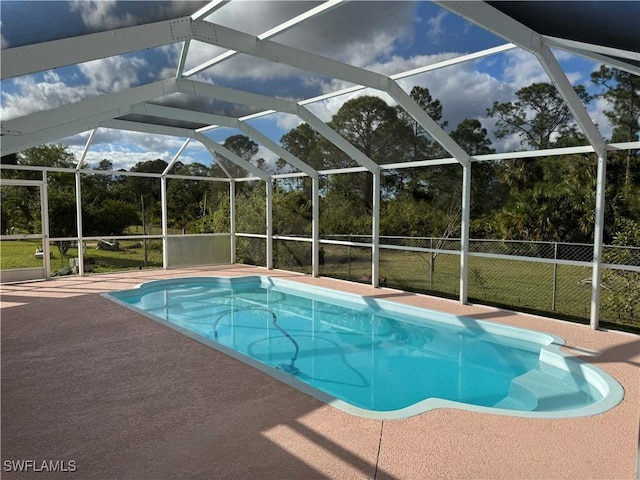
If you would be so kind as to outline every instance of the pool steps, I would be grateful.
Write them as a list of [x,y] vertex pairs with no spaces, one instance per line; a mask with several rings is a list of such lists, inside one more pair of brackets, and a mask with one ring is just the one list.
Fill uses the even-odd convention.
[[[513,379],[510,386],[509,395],[493,406],[507,409],[520,408],[527,411],[543,410],[548,411],[559,411],[567,408],[567,400],[571,399],[572,408],[590,403],[589,394],[583,389],[588,388],[586,382],[581,385],[576,383],[576,378],[571,376],[568,372],[558,371],[558,369],[541,364],[536,368],[524,374]],[[589,392],[593,395],[599,396],[593,387]]]

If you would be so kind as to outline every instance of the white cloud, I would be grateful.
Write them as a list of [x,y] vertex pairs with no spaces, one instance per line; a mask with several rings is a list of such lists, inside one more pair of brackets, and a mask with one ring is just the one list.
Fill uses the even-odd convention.
[[598,97],[593,101],[589,107],[588,112],[590,116],[598,128],[603,137],[608,139],[612,136],[613,128],[610,121],[605,115],[605,111],[612,111],[612,106],[608,101],[601,97]]
[[427,37],[433,42],[438,42],[444,33],[444,29],[443,22],[448,14],[447,10],[441,9],[438,14],[426,20],[428,26]]
[[299,126],[303,122],[298,116],[290,114],[282,113],[278,112],[271,115],[268,118],[275,122],[278,127],[284,130],[289,131]]
[[265,160],[265,163],[263,169],[270,172],[274,172],[277,170],[276,163],[280,157],[276,154],[270,150],[260,145],[257,153],[255,158],[261,158]]
[[82,100],[104,94],[127,89],[139,83],[138,73],[149,67],[147,61],[139,57],[131,57],[117,56],[91,61],[78,65],[79,72],[85,77],[84,82],[74,70],[70,69],[51,70],[43,73],[41,81],[34,74],[7,80],[11,88],[2,88],[2,107],[0,111],[3,120],[24,116],[39,111],[51,109],[64,105],[78,102]]
[[503,73],[503,78],[512,88],[514,92],[533,83],[550,82],[549,78],[536,57],[532,54],[526,51],[519,49],[509,51],[505,54],[506,58]]
[[145,59],[138,57],[132,57],[116,56],[87,62],[79,65],[79,69],[88,80],[90,89],[102,93],[107,93],[120,91],[139,84],[139,73],[150,66]]
[[[111,129],[99,129],[96,134],[87,154],[86,161],[91,167],[96,166],[100,160],[105,159],[112,161],[115,170],[120,169],[128,170],[140,161],[160,159],[170,162],[184,142],[184,138],[135,132],[122,131]],[[85,147],[88,136],[87,132],[60,140],[55,143],[61,143],[69,146],[69,150],[79,159]],[[187,150],[192,155],[181,155],[180,160],[184,163],[195,161],[202,162],[209,158],[201,144],[192,141]],[[201,152],[205,155],[199,156],[197,152]]]
[[80,101],[90,95],[87,90],[69,86],[67,82],[63,81],[57,73],[52,71],[45,74],[45,81],[39,81],[32,75],[9,80],[11,88],[3,88],[2,94],[2,101],[1,118],[5,120],[23,116],[34,112],[53,108],[63,105]]
[[116,0],[72,0],[69,2],[72,11],[76,11],[80,14],[84,24],[88,27],[96,30],[100,30],[118,27],[134,25],[136,22],[136,18],[129,14],[118,14]]
[[410,2],[375,2],[375,9],[370,2],[352,2],[306,23],[302,28],[293,30],[278,37],[276,41],[358,66],[362,66],[373,63],[389,55],[398,43],[410,41],[414,34],[416,5]]

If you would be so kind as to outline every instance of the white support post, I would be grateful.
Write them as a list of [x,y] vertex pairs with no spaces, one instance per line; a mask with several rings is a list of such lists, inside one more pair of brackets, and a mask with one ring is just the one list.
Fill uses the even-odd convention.
[[230,180],[230,187],[229,191],[230,195],[230,232],[231,252],[230,263],[235,265],[236,261],[236,222],[235,207],[236,203],[235,200],[235,181],[232,177]]
[[82,153],[80,158],[76,166],[76,170],[80,170],[82,167],[84,163],[90,147],[97,131],[97,128],[94,128],[90,133]]
[[373,178],[372,219],[372,254],[371,277],[372,286],[375,288],[379,288],[379,254],[380,250],[379,246],[380,228],[380,204],[381,194],[380,190],[381,180],[381,172],[379,168],[376,171],[372,172]]
[[75,187],[76,205],[77,227],[78,272],[80,277],[84,276],[84,253],[82,248],[83,242],[83,233],[82,212],[81,189],[81,183],[80,170],[75,170]]
[[51,279],[51,273],[50,248],[49,241],[50,235],[48,209],[48,191],[47,172],[45,169],[42,173],[42,183],[40,191],[41,199],[41,229],[43,245],[42,244],[45,275],[45,279]]
[[270,270],[273,269],[273,234],[272,211],[273,184],[271,179],[266,180],[266,268]]
[[319,177],[317,174],[312,177],[312,277],[319,277],[319,250],[320,246],[319,241]]
[[462,165],[463,171],[462,196],[461,227],[461,243],[460,266],[460,287],[459,300],[461,304],[466,304],[468,300],[468,264],[469,258],[468,254],[469,250],[469,231],[471,199],[471,164]]
[[596,207],[595,216],[594,239],[593,267],[592,278],[592,292],[590,308],[590,328],[596,331],[599,327],[600,299],[601,288],[602,266],[603,240],[605,203],[606,171],[607,156],[606,149],[602,149],[598,154],[596,193]]
[[168,251],[168,218],[167,195],[167,180],[165,175],[162,175],[160,181],[161,179],[161,194],[162,216],[162,233],[163,255],[163,269],[167,269],[169,264]]
[[176,78],[178,79],[182,78],[190,45],[190,38],[184,41],[181,52],[176,73]]

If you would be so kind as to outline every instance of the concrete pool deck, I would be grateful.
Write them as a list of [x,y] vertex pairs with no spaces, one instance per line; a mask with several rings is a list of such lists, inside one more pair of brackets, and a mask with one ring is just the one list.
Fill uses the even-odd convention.
[[[640,336],[613,332],[594,332],[583,326],[527,315],[392,290],[281,271],[238,265],[234,266],[140,271],[61,278],[49,281],[0,286],[2,451],[2,478],[171,479],[175,478],[232,479],[424,479],[428,478],[521,479],[636,479],[640,414]],[[100,296],[105,291],[127,289],[141,282],[172,277],[217,275],[232,276],[266,274],[478,318],[556,334],[565,339],[569,351],[613,375],[625,388],[625,399],[610,411],[591,417],[560,419],[530,419],[450,409],[437,410],[402,420],[372,420],[349,415],[281,383],[263,373]],[[33,460],[40,470],[44,461],[74,462],[75,472],[9,472],[7,461]]]

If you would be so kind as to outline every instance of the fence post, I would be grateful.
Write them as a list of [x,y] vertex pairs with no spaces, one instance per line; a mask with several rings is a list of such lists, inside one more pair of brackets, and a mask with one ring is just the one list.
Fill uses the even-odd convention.
[[554,258],[553,271],[552,294],[552,311],[556,311],[557,282],[557,278],[558,266],[557,262],[558,250],[558,242],[554,242]]
[[351,279],[351,263],[352,259],[351,254],[351,244],[350,246],[351,240],[351,235],[348,235],[348,243],[349,241],[348,250],[348,279]]
[[430,289],[432,292],[433,288],[433,282],[434,264],[435,256],[434,258],[433,245],[433,237],[431,237],[430,240],[430,247],[431,251],[430,251],[429,272],[429,281]]

